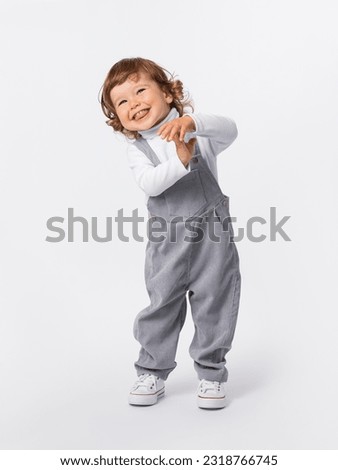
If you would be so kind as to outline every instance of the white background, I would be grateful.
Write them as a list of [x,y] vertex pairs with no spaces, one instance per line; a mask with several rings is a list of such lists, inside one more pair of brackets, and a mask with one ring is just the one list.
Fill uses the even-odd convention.
[[[337,153],[338,7],[335,1],[248,0],[140,1],[31,1],[1,1],[0,21],[1,215],[0,443],[2,449],[325,449],[336,448],[338,428],[337,329]],[[235,119],[240,134],[234,144],[218,157],[219,182],[223,191],[231,197],[231,213],[242,227],[251,216],[269,217],[269,207],[277,207],[277,217],[292,216],[284,227],[293,241],[238,242],[242,275],[241,305],[233,348],[228,355],[228,407],[219,411],[200,410],[196,405],[197,377],[187,350],[194,332],[189,313],[181,336],[177,358],[178,365],[167,381],[167,396],[154,407],[129,407],[126,397],[136,376],[133,364],[140,348],[131,332],[135,315],[149,303],[143,277],[145,243],[119,241],[114,222],[112,243],[82,242],[79,230],[75,242],[48,243],[46,221],[53,216],[67,217],[67,208],[73,207],[76,215],[98,218],[102,233],[106,217],[115,216],[121,207],[128,216],[135,207],[145,217],[144,195],[136,185],[126,162],[124,143],[107,126],[97,98],[109,68],[122,57],[149,57],[178,75],[195,101],[195,111],[227,115]],[[255,230],[268,235],[268,225]]]

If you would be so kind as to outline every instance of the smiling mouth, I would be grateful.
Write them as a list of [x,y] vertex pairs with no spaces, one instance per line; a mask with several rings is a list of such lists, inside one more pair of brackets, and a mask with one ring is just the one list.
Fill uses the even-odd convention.
[[134,121],[135,120],[139,120],[146,116],[148,114],[149,110],[150,109],[144,109],[139,111],[133,116]]

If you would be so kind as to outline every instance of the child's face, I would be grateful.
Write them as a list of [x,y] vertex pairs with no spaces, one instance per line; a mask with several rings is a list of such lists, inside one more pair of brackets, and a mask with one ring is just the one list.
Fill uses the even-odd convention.
[[166,117],[170,110],[169,104],[173,101],[172,96],[165,93],[154,80],[152,80],[148,74],[144,72],[139,72],[136,77],[136,74],[132,75],[123,83],[114,87],[110,94],[116,113],[124,128],[130,131],[139,131],[148,130],[160,122]]

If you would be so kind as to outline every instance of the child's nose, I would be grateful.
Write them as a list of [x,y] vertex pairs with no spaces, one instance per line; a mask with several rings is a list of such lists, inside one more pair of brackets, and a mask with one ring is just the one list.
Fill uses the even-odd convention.
[[130,103],[131,109],[133,109],[140,105],[140,103],[138,99],[136,98],[134,98]]

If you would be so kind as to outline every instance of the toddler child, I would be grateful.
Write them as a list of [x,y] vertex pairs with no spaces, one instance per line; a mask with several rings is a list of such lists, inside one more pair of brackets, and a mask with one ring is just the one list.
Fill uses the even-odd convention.
[[[223,408],[226,404],[225,387],[228,377],[225,356],[231,348],[238,315],[241,281],[238,252],[233,241],[233,230],[229,217],[229,197],[223,194],[218,184],[216,156],[230,145],[237,136],[237,127],[233,120],[226,117],[186,111],[191,104],[184,96],[182,83],[153,61],[141,58],[127,58],[114,64],[104,82],[101,97],[102,110],[109,119],[107,124],[126,136],[128,144],[128,162],[137,183],[144,192],[150,218],[168,229],[167,236],[148,236],[145,263],[145,281],[151,304],[135,317],[133,333],[141,345],[138,361],[134,363],[138,377],[129,394],[129,403],[133,405],[153,405],[164,395],[166,379],[176,366],[175,359],[179,335],[185,321],[188,294],[195,330],[189,350],[198,376],[197,405],[201,408]],[[175,228],[174,240],[169,236]],[[210,234],[210,221],[214,223]]]

